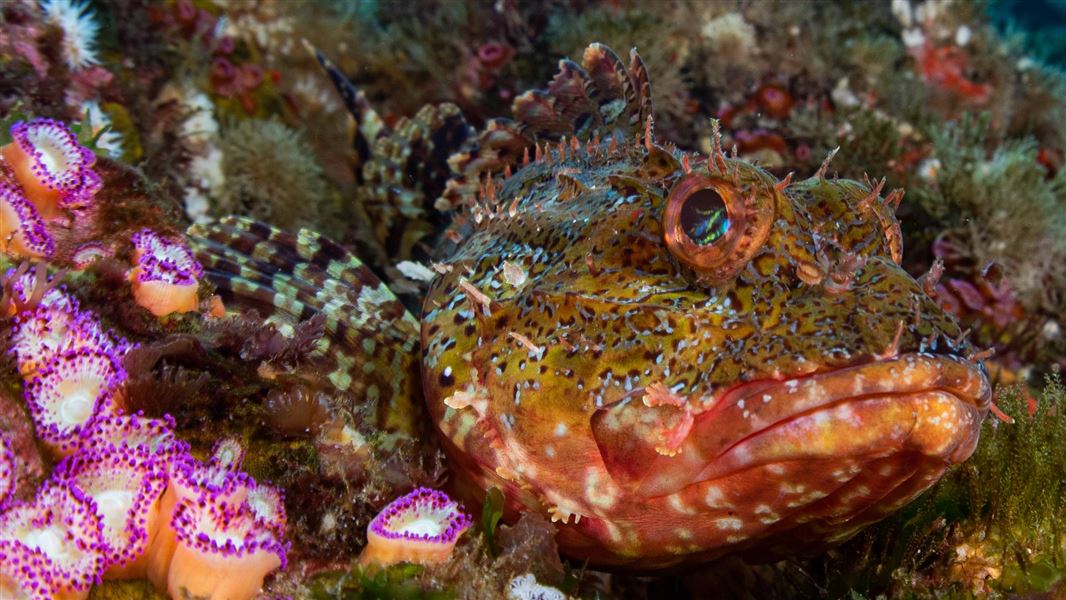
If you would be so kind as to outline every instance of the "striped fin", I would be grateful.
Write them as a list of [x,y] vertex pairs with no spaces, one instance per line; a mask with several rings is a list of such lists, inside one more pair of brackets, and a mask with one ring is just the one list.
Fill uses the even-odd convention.
[[476,142],[476,132],[466,121],[460,110],[454,104],[426,105],[412,118],[400,118],[391,129],[387,127],[359,89],[320,51],[313,50],[357,123],[354,143],[358,160],[357,179],[362,185],[362,200],[376,239],[387,255],[397,261],[427,258],[435,241],[433,237],[447,226],[450,217],[434,205],[452,174],[448,159],[454,154],[470,149]]
[[517,97],[512,106],[515,121],[495,120],[479,136],[476,147],[452,157],[449,161],[456,175],[448,184],[441,203],[453,209],[472,205],[479,183],[487,175],[495,175],[508,165],[517,165],[525,150],[532,148],[534,143],[567,137],[588,140],[598,137],[605,140],[621,134],[621,139],[651,142],[643,138],[652,133],[649,125],[652,113],[651,88],[647,69],[634,48],[631,52],[629,68],[609,47],[594,43],[585,50],[581,66],[568,59],[560,60],[558,72],[545,90],[529,90]]
[[215,286],[228,306],[252,309],[289,323],[325,314],[325,335],[319,350],[321,360],[330,369],[327,378],[339,390],[351,393],[359,403],[375,403],[378,428],[403,436],[414,436],[423,420],[419,366],[419,324],[371,270],[339,244],[305,228],[293,234],[247,218],[228,217],[213,225],[195,225],[189,229],[189,240],[210,281]]
[[366,98],[364,92],[356,87],[333,62],[328,59],[322,52],[314,48],[305,39],[304,44],[315,57],[326,72],[337,89],[346,107],[355,121],[354,145],[359,165],[365,164],[370,157],[372,147],[375,141],[390,134],[390,130]]

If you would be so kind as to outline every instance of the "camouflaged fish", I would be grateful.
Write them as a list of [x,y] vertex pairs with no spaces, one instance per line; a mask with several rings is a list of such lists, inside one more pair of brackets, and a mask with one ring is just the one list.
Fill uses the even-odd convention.
[[[673,149],[653,137],[648,74],[635,51],[628,66],[605,46],[589,46],[580,65],[565,59],[547,90],[528,92],[514,102],[515,121],[494,121],[478,135],[457,133],[441,144],[460,151],[448,161],[455,174],[429,193],[381,195],[378,208],[398,226],[436,210],[455,209],[457,216],[441,242],[444,249],[418,323],[370,271],[337,245],[305,230],[294,236],[237,218],[203,229],[200,256],[217,286],[247,305],[257,303],[300,319],[325,310],[336,367],[332,379],[380,406],[379,426],[412,436],[426,420],[436,427],[460,491],[475,503],[494,485],[505,493],[510,514],[533,510],[553,517],[563,553],[595,564],[653,570],[715,559],[728,554],[764,561],[832,546],[907,504],[973,451],[990,402],[990,387],[979,356],[955,323],[931,297],[932,281],[916,281],[901,268],[901,232],[894,211],[902,192],[881,196],[882,184],[827,178],[826,166],[805,181],[782,180],[715,147],[709,157]],[[332,73],[364,126],[371,111],[349,82]],[[374,147],[403,145],[403,135],[378,127]],[[457,118],[447,131],[466,131]]]

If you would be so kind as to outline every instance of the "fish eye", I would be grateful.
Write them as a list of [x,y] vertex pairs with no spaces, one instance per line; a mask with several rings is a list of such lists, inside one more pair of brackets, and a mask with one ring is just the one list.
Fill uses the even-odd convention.
[[762,244],[768,235],[774,212],[774,201],[771,195],[738,188],[728,181],[694,173],[678,181],[670,192],[663,217],[664,238],[668,249],[682,265],[692,270],[698,283],[712,285],[732,277],[739,272]]
[[726,233],[730,226],[730,221],[725,203],[720,194],[714,188],[707,188],[694,191],[681,201],[680,228],[696,245],[705,246],[720,240]]

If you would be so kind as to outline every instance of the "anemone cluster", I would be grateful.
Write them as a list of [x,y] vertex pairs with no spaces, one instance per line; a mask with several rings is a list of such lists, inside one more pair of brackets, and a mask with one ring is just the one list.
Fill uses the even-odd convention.
[[[92,586],[106,579],[148,578],[157,589],[176,597],[252,598],[268,573],[286,565],[286,514],[281,491],[241,472],[243,448],[232,439],[223,440],[205,462],[197,459],[175,433],[175,422],[168,414],[157,420],[127,410],[125,388],[128,378],[123,359],[137,346],[109,330],[39,263],[37,269],[11,268],[1,278],[0,314],[4,321],[3,342],[23,383],[24,402],[38,443],[55,463],[50,477],[39,484],[32,499],[14,497],[20,484],[21,460],[5,433],[0,433],[0,596],[7,598],[86,598]],[[95,157],[62,122],[41,119],[13,124],[12,142],[0,150],[5,178],[0,184],[4,230],[0,250],[17,257],[49,259],[56,246],[51,229],[64,233],[63,221],[83,218],[103,184],[93,168]],[[144,228],[129,237],[133,267],[127,272],[134,301],[157,317],[198,309],[197,285],[204,272],[182,240]],[[89,241],[72,251],[71,262],[83,269],[112,254],[106,245]]]
[[[219,445],[206,463],[191,456],[189,445],[176,439],[172,418],[148,419],[142,413],[126,414],[123,403],[123,385],[127,377],[121,359],[134,345],[104,332],[91,313],[79,309],[78,301],[57,287],[41,295],[35,308],[14,314],[11,348],[25,383],[24,397],[38,439],[59,462],[31,501],[7,503],[7,493],[14,487],[15,459],[5,443],[0,458],[0,488],[3,492],[0,519],[0,581],[15,597],[49,598],[61,595],[84,598],[93,584],[103,579],[147,578],[159,589],[177,598],[188,592],[200,597],[252,598],[268,573],[286,564],[284,499],[278,489],[257,482],[240,471],[243,450],[231,440]],[[6,313],[28,301],[45,282],[35,281],[35,273],[7,273],[12,299]],[[242,577],[227,576],[236,568]]]

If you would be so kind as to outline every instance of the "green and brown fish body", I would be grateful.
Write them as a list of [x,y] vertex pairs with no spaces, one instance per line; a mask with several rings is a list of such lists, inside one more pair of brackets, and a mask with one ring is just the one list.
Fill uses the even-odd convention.
[[[644,165],[665,151],[631,143],[612,152],[602,144],[569,149],[515,173],[494,192],[502,210],[486,217],[466,239],[427,297],[423,319],[423,378],[430,414],[441,430],[452,466],[478,490],[497,485],[523,510],[544,510],[561,523],[559,542],[569,554],[600,564],[664,567],[744,551],[762,559],[838,542],[905,504],[938,479],[946,467],[971,455],[989,399],[988,381],[952,342],[961,332],[892,257],[899,233],[877,217],[895,222],[887,205],[863,184],[815,178],[785,187],[758,168],[737,160],[690,158],[690,168],[652,176]],[[664,219],[672,206],[722,227],[702,238],[723,247],[723,258],[708,270],[685,263]],[[708,227],[682,220],[673,232],[704,232]],[[684,202],[700,202],[706,210],[685,209]]]
[[[906,504],[973,451],[991,397],[987,378],[956,324],[898,263],[902,250],[894,209],[898,194],[880,198],[880,186],[816,176],[801,182],[780,181],[754,165],[713,152],[708,158],[663,148],[651,136],[646,74],[635,54],[628,68],[603,46],[593,45],[581,67],[566,60],[548,92],[527,93],[516,102],[517,125],[485,132],[477,149],[453,161],[466,171],[449,183],[447,197],[466,207],[465,217],[447,236],[457,244],[426,295],[421,322],[421,372],[425,402],[461,488],[478,501],[492,485],[505,491],[511,511],[539,511],[554,517],[562,552],[594,563],[652,570],[738,553],[760,561],[832,545]],[[409,404],[384,402],[393,422],[417,413]],[[521,142],[565,137],[569,141],[534,147]]]

